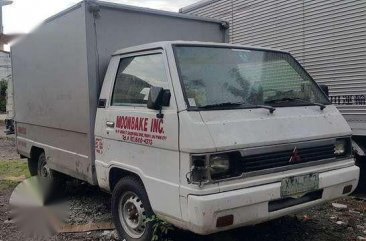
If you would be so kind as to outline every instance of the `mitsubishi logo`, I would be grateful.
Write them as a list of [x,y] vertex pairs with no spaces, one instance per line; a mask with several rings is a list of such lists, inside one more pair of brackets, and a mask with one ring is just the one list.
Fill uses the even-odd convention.
[[297,147],[295,147],[289,160],[289,163],[297,163],[302,161],[302,160],[297,149]]

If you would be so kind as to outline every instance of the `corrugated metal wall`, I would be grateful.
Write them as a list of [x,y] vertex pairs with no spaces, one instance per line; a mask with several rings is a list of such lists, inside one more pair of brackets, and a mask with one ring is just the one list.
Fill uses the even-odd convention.
[[181,10],[185,13],[223,19],[230,22],[230,42],[235,43],[283,49],[292,53],[307,70],[319,84],[326,83],[330,88],[331,99],[338,107],[350,123],[355,134],[366,135],[366,7],[366,0],[243,0],[211,0],[194,7]]

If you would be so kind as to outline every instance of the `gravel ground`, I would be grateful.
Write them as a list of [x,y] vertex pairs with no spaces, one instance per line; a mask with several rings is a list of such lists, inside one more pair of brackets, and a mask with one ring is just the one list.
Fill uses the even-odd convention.
[[[333,201],[345,206],[335,207],[330,202],[295,215],[288,216],[262,224],[238,229],[205,237],[198,236],[191,233],[178,230],[172,233],[172,241],[185,241],[189,240],[208,241],[242,241],[246,240],[271,241],[275,240],[282,241],[302,241],[309,240],[330,241],[332,240],[337,241],[366,240],[366,201],[360,198],[350,197]],[[110,195],[103,193],[96,188],[80,182],[70,181],[66,188],[63,202],[67,208],[67,210],[64,222],[73,226],[81,225],[91,223],[111,223],[110,208]],[[8,221],[10,207],[8,203],[12,190],[4,190],[0,192],[0,241],[42,240],[38,238],[31,239],[25,236],[16,224]],[[115,237],[113,231],[105,230],[76,233],[61,233],[43,240],[113,240]],[[0,135],[0,160],[5,160],[20,159],[15,150],[15,143],[13,138],[6,138]]]

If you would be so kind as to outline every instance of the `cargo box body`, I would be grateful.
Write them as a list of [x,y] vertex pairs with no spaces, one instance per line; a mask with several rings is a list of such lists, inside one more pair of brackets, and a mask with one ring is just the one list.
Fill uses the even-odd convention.
[[97,184],[94,169],[94,124],[99,93],[109,61],[111,55],[119,49],[150,42],[170,40],[186,40],[216,42],[225,42],[227,37],[225,26],[220,21],[174,13],[126,6],[122,5],[102,2],[84,1],[48,19],[34,31],[17,42],[11,49],[13,70],[15,117],[17,132],[17,148],[19,153],[27,157],[31,157],[32,147],[36,146],[45,150],[50,168],[60,171],[93,184]]

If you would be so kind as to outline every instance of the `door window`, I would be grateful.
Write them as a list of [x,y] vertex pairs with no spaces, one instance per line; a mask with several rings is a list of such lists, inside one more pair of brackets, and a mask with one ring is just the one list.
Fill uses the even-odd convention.
[[163,83],[167,81],[163,58],[162,54],[153,54],[149,55],[137,56],[122,58],[120,61],[117,73],[111,101],[111,106],[134,105],[144,105],[147,103],[149,91],[151,86],[155,86],[162,87]]

